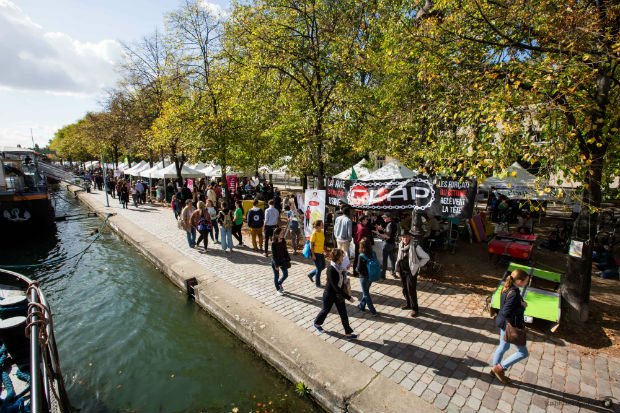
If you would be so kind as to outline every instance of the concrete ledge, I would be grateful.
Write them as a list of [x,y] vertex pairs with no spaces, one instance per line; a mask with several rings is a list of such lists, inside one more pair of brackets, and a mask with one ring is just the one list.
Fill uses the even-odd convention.
[[[186,280],[195,276],[199,282],[196,288],[196,302],[227,328],[256,351],[292,382],[304,382],[310,390],[312,397],[327,410],[333,412],[375,413],[434,412],[439,410],[407,391],[399,385],[352,358],[345,353],[265,306],[261,303],[210,272],[204,267],[174,249],[122,216],[114,215],[108,221],[111,228],[140,252],[182,290],[186,290]],[[69,190],[81,201],[94,211],[103,216],[108,216],[112,211],[102,205],[98,205],[77,187],[69,186]]]

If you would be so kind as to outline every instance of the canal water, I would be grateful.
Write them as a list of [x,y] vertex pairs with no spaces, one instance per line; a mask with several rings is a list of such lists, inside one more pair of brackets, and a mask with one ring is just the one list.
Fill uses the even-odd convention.
[[69,193],[55,192],[56,215],[76,215],[65,222],[58,222],[56,235],[48,238],[32,238],[26,246],[11,245],[0,248],[0,265],[30,264],[54,261],[52,265],[18,271],[39,281],[53,311],[56,335],[63,373],[72,405],[84,412],[320,412],[319,408],[308,400],[297,395],[294,386],[191,301],[144,258],[107,228],[83,255],[66,261],[57,262],[83,251],[95,237],[91,235],[101,224],[101,219],[86,216],[88,210],[76,202]]

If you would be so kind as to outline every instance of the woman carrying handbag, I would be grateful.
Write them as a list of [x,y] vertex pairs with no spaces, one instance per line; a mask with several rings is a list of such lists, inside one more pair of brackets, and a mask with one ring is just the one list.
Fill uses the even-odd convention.
[[[506,376],[504,372],[516,363],[528,357],[529,353],[526,347],[524,316],[524,312],[527,304],[522,298],[519,288],[528,285],[529,275],[521,270],[514,270],[506,279],[501,293],[500,304],[500,309],[496,319],[496,325],[500,330],[500,341],[493,358],[493,366],[490,373],[504,383],[509,385],[510,381]],[[517,351],[511,355],[504,361],[502,361],[504,355],[510,347],[511,343],[517,347]]]

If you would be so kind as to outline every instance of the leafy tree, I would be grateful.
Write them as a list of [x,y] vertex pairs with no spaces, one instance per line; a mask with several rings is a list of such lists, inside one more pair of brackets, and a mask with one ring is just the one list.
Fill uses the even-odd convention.
[[[594,238],[596,226],[581,224],[596,221],[596,213],[601,205],[602,186],[615,170],[606,168],[606,164],[617,165],[618,134],[620,118],[618,66],[620,62],[620,4],[612,1],[582,2],[575,1],[501,2],[477,0],[466,2],[449,0],[432,2],[428,0],[424,2],[387,2],[376,25],[383,25],[383,37],[378,49],[380,54],[387,57],[381,73],[385,82],[380,87],[382,106],[378,123],[390,125],[388,139],[390,147],[408,149],[406,153],[417,162],[432,161],[434,167],[448,171],[463,170],[472,175],[485,176],[493,170],[501,170],[517,159],[539,164],[543,172],[563,171],[565,176],[584,182],[583,193],[584,210],[595,214],[578,221],[574,236],[585,240]],[[568,274],[563,281],[563,295],[581,321],[587,318],[591,276],[590,243],[586,243],[584,260],[570,258]]]
[[315,0],[292,1],[288,0],[258,0],[248,4],[236,4],[229,27],[230,35],[234,37],[247,70],[277,73],[275,85],[279,87],[279,101],[284,109],[274,121],[273,133],[299,145],[293,161],[307,171],[316,168],[320,188],[323,188],[329,151],[334,142],[349,137],[337,134],[337,126],[347,115],[347,100],[343,98],[346,84],[351,81],[351,69],[355,63],[366,4],[349,1],[338,2]]

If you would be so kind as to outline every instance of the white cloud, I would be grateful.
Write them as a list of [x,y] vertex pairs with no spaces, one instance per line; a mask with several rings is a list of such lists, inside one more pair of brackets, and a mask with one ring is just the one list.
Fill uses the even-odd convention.
[[60,93],[90,94],[98,92],[104,87],[112,85],[117,77],[113,65],[121,58],[122,48],[117,41],[108,39],[97,42],[82,42],[64,33],[48,32],[34,22],[17,6],[9,0],[0,0],[0,86],[18,90],[39,90]]
[[202,7],[206,9],[214,16],[220,19],[224,19],[228,17],[230,13],[220,5],[215,3],[212,3],[206,0],[200,0],[199,3]]
[[62,125],[45,125],[35,124],[32,128],[32,136],[30,133],[30,126],[23,124],[16,127],[0,127],[0,146],[13,146],[20,145],[23,147],[32,147],[32,142],[34,137],[34,142],[38,144],[42,147],[46,146],[49,140]]

